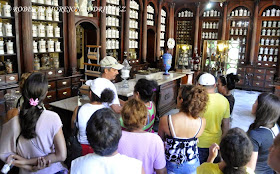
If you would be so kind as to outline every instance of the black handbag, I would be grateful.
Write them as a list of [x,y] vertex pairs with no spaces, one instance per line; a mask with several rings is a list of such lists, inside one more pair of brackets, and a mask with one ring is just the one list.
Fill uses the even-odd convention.
[[79,129],[78,124],[78,114],[81,106],[79,106],[77,110],[77,115],[76,119],[74,123],[76,123],[73,125],[75,125],[71,132],[71,136],[66,140],[67,152],[67,157],[65,161],[65,163],[69,169],[71,166],[71,162],[75,159],[81,156],[82,156],[82,148],[80,143],[77,138]]

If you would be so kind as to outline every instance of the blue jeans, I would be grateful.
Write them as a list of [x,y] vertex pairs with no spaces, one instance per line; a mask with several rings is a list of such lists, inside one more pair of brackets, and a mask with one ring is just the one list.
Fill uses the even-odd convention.
[[190,161],[186,162],[185,162],[182,164],[176,164],[175,162],[171,162],[167,161],[166,162],[167,173],[170,174],[196,174],[196,168],[200,165],[199,158],[196,158]]
[[[200,163],[201,164],[207,161],[209,154],[209,148],[198,148],[199,153],[199,157]],[[218,163],[222,160],[221,159],[219,155],[220,154],[218,154],[214,161],[214,163]]]

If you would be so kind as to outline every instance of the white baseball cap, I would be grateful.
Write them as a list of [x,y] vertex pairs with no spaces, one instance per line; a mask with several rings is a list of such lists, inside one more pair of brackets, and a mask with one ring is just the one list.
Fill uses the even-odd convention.
[[108,84],[108,80],[103,78],[97,78],[93,80],[87,80],[85,84],[88,86],[90,86],[91,91],[95,94],[100,98],[101,98],[101,93],[107,88],[109,88],[107,84]]
[[202,74],[199,78],[198,83],[201,85],[206,86],[210,85],[208,86],[213,85],[217,82],[216,81],[215,78],[212,74],[208,73],[204,73],[206,74]]
[[118,63],[116,59],[114,57],[110,56],[107,56],[103,58],[100,62],[101,67],[113,68],[119,70],[123,68],[124,66]]

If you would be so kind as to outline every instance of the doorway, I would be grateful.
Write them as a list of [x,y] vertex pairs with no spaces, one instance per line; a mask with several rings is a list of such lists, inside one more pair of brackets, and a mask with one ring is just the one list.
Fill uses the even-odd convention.
[[147,32],[147,62],[150,63],[150,67],[155,68],[156,68],[156,61],[155,57],[156,47],[156,38],[155,31],[152,29],[148,29]]
[[76,26],[76,44],[78,64],[79,69],[82,71],[84,70],[84,62],[87,62],[87,56],[88,51],[86,47],[86,45],[98,45],[99,43],[99,38],[97,34],[98,32],[98,28],[97,30],[96,26],[89,22],[82,22]]

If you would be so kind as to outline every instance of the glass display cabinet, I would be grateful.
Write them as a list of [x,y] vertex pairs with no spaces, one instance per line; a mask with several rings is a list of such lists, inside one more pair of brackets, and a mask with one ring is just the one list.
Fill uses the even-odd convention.
[[221,75],[223,75],[231,73],[236,74],[237,72],[238,59],[239,55],[240,43],[239,41],[217,40],[206,40],[205,42],[204,40],[203,53],[202,66],[202,70],[210,73],[216,76]]
[[193,67],[192,50],[192,45],[184,44],[177,44],[176,47],[176,55],[175,68],[177,69],[181,69],[182,71],[188,69],[194,69],[191,67]]

